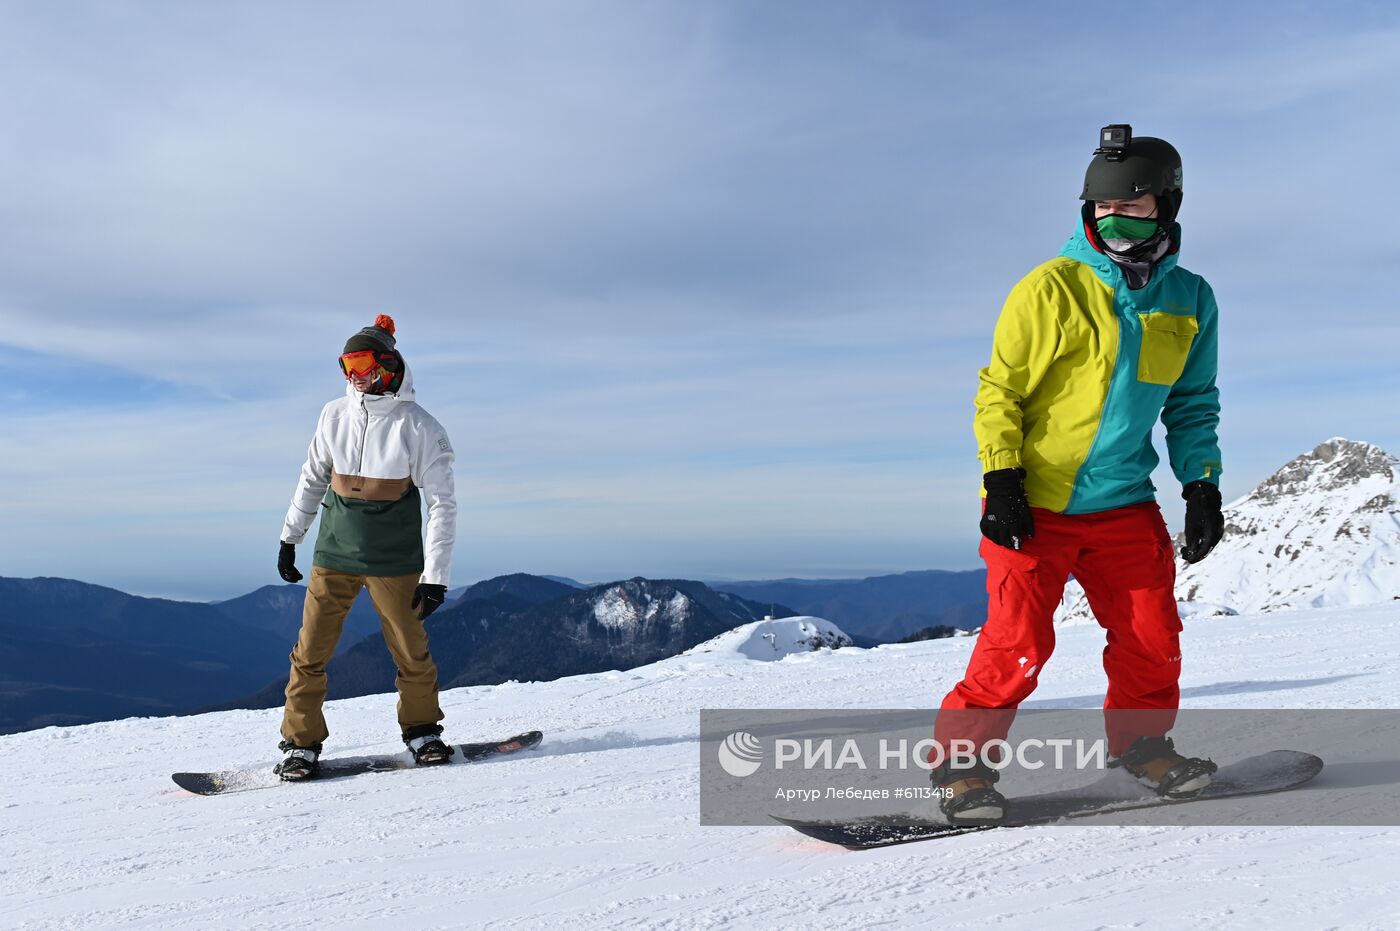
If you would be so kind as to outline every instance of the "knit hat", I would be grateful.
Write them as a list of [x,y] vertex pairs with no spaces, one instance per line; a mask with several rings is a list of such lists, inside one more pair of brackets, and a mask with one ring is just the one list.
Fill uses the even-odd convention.
[[378,314],[373,325],[361,329],[346,342],[342,352],[346,353],[369,350],[380,352],[391,352],[395,350],[396,340],[394,335],[396,327],[393,320],[388,314]]
[[376,316],[374,325],[363,328],[349,339],[342,350],[341,369],[349,376],[344,355],[354,353],[372,352],[379,373],[375,378],[375,386],[369,390],[369,394],[396,393],[403,384],[405,367],[402,355],[396,350],[395,325],[393,319],[384,313]]

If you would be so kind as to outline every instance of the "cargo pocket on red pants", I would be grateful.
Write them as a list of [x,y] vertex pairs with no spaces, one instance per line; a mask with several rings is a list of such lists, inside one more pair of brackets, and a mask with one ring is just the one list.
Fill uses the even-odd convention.
[[[1175,645],[1176,635],[1184,629],[1175,595],[1175,583],[1176,573],[1174,552],[1169,538],[1164,542],[1158,542],[1154,549],[1156,574],[1155,583],[1151,591],[1143,597],[1150,605],[1145,609],[1156,613],[1158,620],[1158,625],[1171,633],[1173,646],[1171,651],[1179,661],[1179,648]],[[1139,606],[1139,611],[1144,610],[1144,606]]]
[[1002,547],[984,538],[979,546],[979,554],[987,564],[987,589],[993,613],[1002,607],[1014,609],[1028,607],[1028,603],[1033,600],[1038,587],[1036,575],[1040,561],[1038,557],[1025,552]]
[[1038,674],[1054,650],[1053,610],[1058,600],[1046,584],[1046,570],[1038,556],[1001,547],[984,540],[980,552],[987,564],[988,616],[981,631],[964,682],[970,705],[989,708],[1014,708],[1035,689]]

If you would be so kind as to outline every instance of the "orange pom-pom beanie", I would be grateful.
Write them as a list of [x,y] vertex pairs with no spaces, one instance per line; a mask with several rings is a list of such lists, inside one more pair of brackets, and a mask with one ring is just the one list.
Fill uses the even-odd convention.
[[373,325],[361,329],[347,341],[342,352],[345,353],[368,350],[391,352],[395,350],[396,340],[394,335],[396,327],[392,318],[386,314],[378,314]]

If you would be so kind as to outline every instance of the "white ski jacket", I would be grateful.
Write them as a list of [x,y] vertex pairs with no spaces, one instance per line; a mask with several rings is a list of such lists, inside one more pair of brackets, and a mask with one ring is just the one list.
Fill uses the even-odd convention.
[[454,453],[444,428],[416,402],[411,371],[405,366],[403,381],[397,394],[363,394],[347,383],[345,396],[332,401],[323,408],[284,523],[281,540],[294,545],[303,542],[330,488],[344,498],[383,501],[397,500],[414,485],[420,489],[427,508],[422,583],[449,586],[452,551],[455,540],[456,510],[453,470]]

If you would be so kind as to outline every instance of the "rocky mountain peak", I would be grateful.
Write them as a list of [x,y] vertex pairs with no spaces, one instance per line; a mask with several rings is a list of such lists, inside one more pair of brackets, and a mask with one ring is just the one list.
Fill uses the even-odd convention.
[[1335,437],[1287,463],[1244,498],[1226,507],[1226,538],[1206,560],[1178,572],[1178,600],[1222,604],[1241,612],[1388,602],[1400,594],[1400,513],[1396,503],[1400,493],[1400,461],[1373,444]]
[[[1184,614],[1227,614],[1381,603],[1400,599],[1400,460],[1374,444],[1334,437],[1287,463],[1247,495],[1225,506],[1225,538],[1203,562],[1188,566],[1178,560],[1176,596]],[[1057,618],[1085,621],[1092,617],[1078,583],[1068,587]]]
[[1334,437],[1292,460],[1255,488],[1249,498],[1264,501],[1349,488],[1371,479],[1388,484],[1394,484],[1400,462],[1378,446],[1368,443]]

